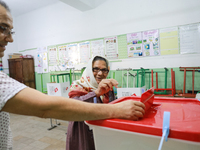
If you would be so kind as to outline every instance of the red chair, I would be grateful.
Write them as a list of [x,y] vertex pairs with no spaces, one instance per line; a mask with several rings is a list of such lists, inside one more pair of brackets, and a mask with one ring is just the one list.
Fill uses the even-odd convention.
[[[171,71],[171,88],[158,88],[158,72],[154,72],[156,73],[156,86],[154,90],[155,92],[154,91],[155,96],[174,96],[176,92],[175,83],[175,70],[174,72],[172,68]],[[154,86],[153,81],[154,83],[153,79],[154,81],[153,73],[154,73],[152,69],[151,71],[152,83],[152,87]],[[171,91],[168,95],[168,92],[167,91]],[[162,92],[159,92],[160,91]]]
[[[184,81],[183,86],[183,93],[181,94],[177,94],[180,96],[191,98],[195,98],[196,96],[196,94],[194,92],[194,81],[195,71],[199,71],[200,67],[179,67],[180,71],[184,71],[184,79],[183,83]],[[192,93],[185,93],[186,81],[186,72],[188,71],[192,71]]]

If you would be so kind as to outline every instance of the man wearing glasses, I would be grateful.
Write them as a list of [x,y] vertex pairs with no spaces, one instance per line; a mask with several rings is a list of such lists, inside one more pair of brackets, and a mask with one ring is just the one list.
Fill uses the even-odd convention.
[[[110,118],[120,118],[136,120],[144,115],[144,104],[139,102],[131,101],[127,101],[111,105],[103,104],[96,104],[86,103],[67,98],[61,97],[49,96],[26,86],[9,77],[4,73],[0,71],[0,149],[11,150],[12,148],[11,138],[11,134],[9,126],[9,113],[13,113],[23,115],[35,116],[43,118],[53,118],[57,119],[73,121],[94,120]],[[0,0],[0,57],[4,57],[4,52],[8,43],[9,42],[13,42],[12,34],[15,33],[12,31],[13,25],[13,20],[8,7],[2,0]],[[104,88],[109,90],[111,85],[117,87],[118,84],[116,80],[112,79]]]

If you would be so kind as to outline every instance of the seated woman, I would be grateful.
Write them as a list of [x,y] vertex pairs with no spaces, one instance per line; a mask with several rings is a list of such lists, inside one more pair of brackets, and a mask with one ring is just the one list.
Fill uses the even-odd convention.
[[[110,84],[110,80],[115,80],[113,79],[106,79],[107,76],[109,72],[108,60],[100,56],[96,56],[88,62],[87,66],[85,70],[82,75],[81,79],[74,82],[72,84],[70,88],[69,97],[75,99],[87,102],[89,102],[93,103],[95,97],[97,103],[107,103],[114,100],[115,98],[114,93],[112,90],[112,84]],[[77,121],[73,122],[69,122],[67,133],[66,150],[95,150],[95,149],[92,130],[90,130],[88,126],[82,121]]]

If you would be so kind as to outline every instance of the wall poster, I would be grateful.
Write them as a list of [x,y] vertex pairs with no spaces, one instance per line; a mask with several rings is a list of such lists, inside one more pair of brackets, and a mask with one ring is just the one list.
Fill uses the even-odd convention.
[[96,56],[99,55],[97,56],[101,56],[105,57],[104,49],[104,45],[103,40],[104,39],[100,40],[91,41],[91,45],[92,57]]
[[159,32],[160,40],[160,47],[161,55],[176,54],[180,53],[179,52],[179,47],[178,32],[178,27],[173,27],[169,28],[166,28],[158,30],[161,32]]
[[49,71],[48,60],[47,51],[47,47],[45,46],[41,47],[38,47],[37,50],[37,56],[36,60],[37,68],[37,73],[48,73]]
[[117,36],[112,37],[104,38],[105,46],[105,57],[108,59],[117,59],[118,57],[118,49]]
[[133,33],[127,34],[127,47],[128,55],[129,59],[131,57],[135,57],[142,56],[142,48],[143,50],[142,41],[142,33],[140,32],[136,32],[138,33]]
[[57,65],[58,65],[57,62],[57,47],[50,47],[48,51],[49,60],[48,64],[49,62],[49,71],[59,71],[59,69]]
[[80,58],[80,63],[87,63],[89,61],[90,57],[90,42],[82,42],[84,43],[79,43]]
[[58,53],[59,57],[59,67],[61,71],[65,71],[66,69],[66,64],[68,56],[67,45],[60,45],[62,46],[58,46],[58,51],[59,55]]
[[148,31],[144,31],[142,36],[143,38],[143,56],[155,56],[160,55],[159,45],[159,41],[158,30],[152,30]]
[[68,57],[67,58],[66,67],[69,68],[74,68],[74,65],[78,64],[79,62],[80,64],[80,53],[78,48],[78,44],[76,43],[72,44],[67,45]]
[[193,24],[181,26],[179,28],[180,44],[180,52],[181,54],[192,53],[200,53],[200,41],[199,43],[200,39],[200,25],[198,22],[197,24]]

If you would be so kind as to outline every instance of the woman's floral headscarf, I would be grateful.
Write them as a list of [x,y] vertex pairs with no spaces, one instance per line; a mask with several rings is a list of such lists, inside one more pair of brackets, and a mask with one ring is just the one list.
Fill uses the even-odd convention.
[[[89,61],[87,65],[85,70],[84,71],[80,80],[73,81],[72,85],[70,87],[69,97],[72,98],[76,96],[80,96],[85,95],[90,92],[95,91],[98,87],[98,83],[97,83],[95,78],[94,77],[92,69],[93,61],[96,56],[89,60]],[[108,96],[109,98],[108,93],[106,94],[102,97],[100,98],[103,98],[103,102],[105,102],[109,101]],[[105,59],[108,66],[109,66],[109,63],[107,59],[101,56],[97,56],[100,57],[101,57]]]

